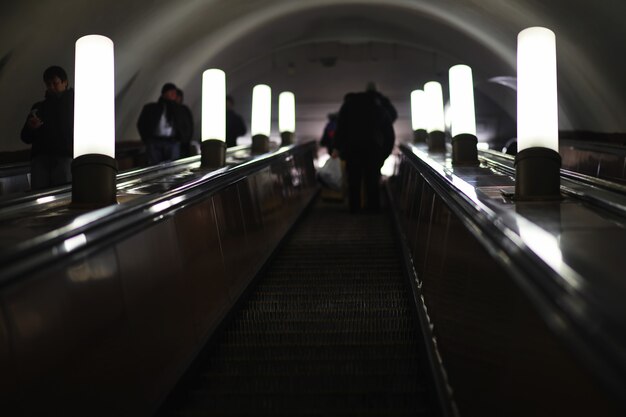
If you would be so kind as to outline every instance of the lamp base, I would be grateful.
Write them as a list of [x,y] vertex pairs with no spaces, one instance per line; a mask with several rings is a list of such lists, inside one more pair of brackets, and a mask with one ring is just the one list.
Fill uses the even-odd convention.
[[429,151],[441,152],[445,151],[445,133],[441,131],[433,131],[428,134],[427,142]]
[[215,139],[203,140],[201,144],[201,169],[217,169],[225,166],[226,145],[224,141]]
[[428,136],[428,132],[424,129],[418,129],[413,132],[413,143],[426,143]]
[[562,198],[560,192],[560,176],[561,158],[558,152],[551,149],[540,147],[525,148],[515,156],[516,181],[515,179],[515,200],[557,200]]
[[473,166],[480,165],[477,156],[477,137],[471,134],[460,134],[452,137],[452,164],[459,166]]
[[289,132],[285,131],[287,132],[282,132],[280,133],[281,139],[281,146],[288,146],[293,144],[294,133],[293,132]]
[[85,154],[74,159],[71,166],[72,174],[72,201],[69,208],[76,209],[93,209],[115,204],[117,204],[116,193],[116,175],[118,171],[116,159],[100,154]]
[[269,152],[270,148],[270,144],[269,137],[264,135],[257,134],[257,135],[252,136],[252,143],[251,152],[254,154],[260,154]]

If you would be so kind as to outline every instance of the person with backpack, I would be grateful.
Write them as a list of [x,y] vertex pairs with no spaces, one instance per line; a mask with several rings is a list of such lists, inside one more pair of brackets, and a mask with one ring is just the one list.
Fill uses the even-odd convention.
[[[369,212],[378,212],[380,208],[379,186],[380,178],[380,170],[385,160],[392,151],[395,141],[392,115],[388,106],[392,107],[394,116],[395,110],[389,101],[385,102],[380,99],[381,94],[373,91],[346,94],[338,117],[335,138],[335,145],[339,153],[340,158],[346,162],[346,171],[348,187],[349,208],[352,213],[356,213],[362,210]],[[361,208],[361,197],[362,183],[365,196],[365,206]]]

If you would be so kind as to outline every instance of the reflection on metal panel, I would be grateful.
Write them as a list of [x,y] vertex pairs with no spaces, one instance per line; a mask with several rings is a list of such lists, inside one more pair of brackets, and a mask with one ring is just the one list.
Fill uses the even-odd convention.
[[241,287],[249,276],[250,265],[248,255],[251,249],[249,247],[245,225],[243,219],[240,200],[237,185],[235,183],[214,196],[213,201],[217,223],[217,228],[221,246],[224,257],[224,264],[226,276],[226,281],[231,301],[233,301],[239,296]]
[[[88,259],[80,259],[65,266],[43,271],[31,279],[16,283],[2,293],[10,331],[14,365],[17,372],[18,385],[24,396],[19,398],[20,403],[12,405],[30,415],[46,415],[51,409],[63,410],[70,401],[78,407],[104,400],[102,394],[124,377],[127,365],[119,355],[127,351],[128,347],[125,342],[124,310],[115,254],[109,250]],[[83,385],[94,373],[102,375],[89,389]],[[75,278],[78,270],[81,280]]]
[[230,301],[227,292],[226,278],[223,259],[212,201],[210,199],[186,208],[175,218],[177,237],[179,244],[181,260],[183,271],[181,277],[185,282],[193,312],[193,318],[197,341],[202,342],[223,316],[230,305]]
[[11,403],[15,401],[18,396],[19,385],[18,385],[16,376],[15,361],[11,353],[9,337],[7,326],[3,312],[0,309],[0,371],[0,394],[0,406],[4,409],[10,409]]
[[129,373],[129,377],[137,382],[135,395],[145,401],[158,401],[148,381],[160,385],[170,380],[177,373],[180,362],[190,354],[190,347],[194,345],[194,333],[193,324],[189,318],[191,314],[191,307],[186,298],[187,294],[182,275],[182,268],[174,220],[166,220],[116,245],[116,253],[119,260],[120,273],[133,354],[138,356],[134,359],[143,364]]
[[[470,230],[468,220],[458,213],[465,213],[455,206],[462,191],[453,187],[454,182],[450,177],[441,182],[437,171],[405,154],[401,158],[399,175],[392,183],[395,202],[408,242],[413,248],[413,261],[438,348],[461,415],[540,415],[558,410],[559,414],[584,415],[619,415],[611,398],[593,378],[585,364],[572,354],[572,349],[555,330],[559,322],[563,325],[563,315],[538,307],[537,301],[524,289],[532,277],[519,275],[519,264],[513,269],[516,252],[506,247],[495,249],[479,238],[484,232],[475,226]],[[585,227],[573,223],[576,219],[563,217],[561,213],[581,209],[569,207],[566,203],[558,203],[559,215],[546,213],[546,204],[529,203],[524,207],[518,203],[518,220],[523,223],[516,238],[526,243],[533,253],[567,277],[576,277],[563,270],[565,259],[561,256],[562,244],[556,238],[564,227]],[[553,301],[560,307],[564,305],[576,314],[589,314],[584,303],[577,303],[571,294]],[[544,222],[549,232],[536,233],[538,228],[528,220],[539,213],[553,221]],[[484,178],[477,180],[478,186],[492,181]],[[476,193],[472,192],[465,201],[475,201]],[[567,288],[576,288],[581,282],[570,282]],[[601,220],[594,217],[597,227]]]
[[[139,214],[119,215],[113,219],[107,217],[122,208],[105,209],[75,217],[73,226],[84,229],[59,241],[51,251],[64,257],[47,258],[46,268],[19,269],[29,272],[4,283],[0,290],[0,390],[7,384],[19,392],[2,411],[8,415],[49,415],[51,410],[61,410],[66,416],[126,416],[149,415],[161,399],[173,386],[202,344],[224,316],[227,310],[251,281],[283,236],[273,229],[280,227],[284,232],[315,194],[316,186],[312,164],[313,146],[306,146],[296,161],[301,180],[298,185],[269,176],[268,165],[282,165],[281,155],[248,166],[243,174],[233,173],[236,182],[212,182],[210,177],[178,194],[144,202]],[[279,194],[280,205],[272,201],[271,214],[280,221],[266,224],[261,205],[255,178],[257,174],[268,178],[269,191]],[[10,391],[1,390],[0,405]],[[11,364],[17,373],[13,374],[3,364]]]

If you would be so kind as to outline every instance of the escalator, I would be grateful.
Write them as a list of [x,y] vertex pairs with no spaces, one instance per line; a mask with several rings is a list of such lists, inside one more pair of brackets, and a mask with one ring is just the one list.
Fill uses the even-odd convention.
[[87,211],[70,208],[70,187],[61,187],[0,200],[0,388],[0,414],[4,416],[148,416],[153,414],[250,282],[317,191],[313,162],[314,142],[278,148],[274,153],[238,156],[229,151],[226,167],[210,171],[198,169],[199,156],[117,175],[117,204]]
[[401,255],[387,214],[350,215],[345,208],[319,199],[299,223],[257,280],[247,296],[231,314],[223,326],[215,333],[186,376],[161,407],[157,416],[233,415],[306,415],[411,416],[442,415],[435,400],[429,367],[424,360],[418,317],[404,273]]

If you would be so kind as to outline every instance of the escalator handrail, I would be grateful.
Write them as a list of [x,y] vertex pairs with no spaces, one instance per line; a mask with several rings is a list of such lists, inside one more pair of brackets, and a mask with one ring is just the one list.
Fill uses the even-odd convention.
[[166,192],[156,195],[146,195],[137,198],[128,203],[108,206],[79,215],[72,223],[23,242],[0,254],[0,285],[5,285],[22,276],[84,249],[93,250],[111,243],[111,239],[118,241],[142,228],[170,217],[181,208],[231,185],[252,174],[268,167],[277,160],[286,160],[315,149],[315,141],[300,144],[282,147],[272,153],[262,154],[235,166],[209,171],[199,177],[177,186]]
[[526,295],[549,328],[563,340],[614,393],[624,392],[626,388],[626,353],[621,342],[626,330],[622,318],[611,314],[607,306],[587,292],[569,284],[572,277],[565,277],[550,267],[518,238],[516,232],[512,230],[501,220],[499,215],[462,187],[466,185],[472,187],[429,156],[412,145],[400,145],[401,152],[459,220],[470,234],[479,241],[497,263],[508,272],[517,285]]
[[19,175],[27,175],[30,171],[30,162],[24,162],[22,163],[16,163],[6,164],[0,165],[0,178],[5,178],[14,176]]
[[[577,172],[561,168],[561,177],[565,179],[579,182],[599,188],[626,195],[626,185],[613,182]],[[479,158],[480,159],[487,163],[503,170],[510,175],[514,175],[515,171],[514,165],[514,156],[506,154],[493,150],[478,150]]]
[[[70,195],[71,189],[71,183],[42,190],[34,191],[30,191],[20,195],[12,195],[0,196],[0,210],[19,205],[27,204],[39,200],[62,194]],[[131,180],[149,174],[156,174],[164,170],[176,169],[176,168],[199,162],[201,157],[200,155],[196,155],[185,158],[146,167],[134,168],[121,172],[116,175],[116,180],[118,184],[122,182]],[[243,150],[249,149],[250,145],[242,145],[240,146],[227,148],[227,156]]]

